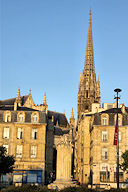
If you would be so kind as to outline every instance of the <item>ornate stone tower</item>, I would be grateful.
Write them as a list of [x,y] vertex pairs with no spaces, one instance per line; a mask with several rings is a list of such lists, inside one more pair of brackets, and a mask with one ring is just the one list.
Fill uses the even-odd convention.
[[92,109],[92,103],[99,103],[100,105],[100,89],[99,76],[97,77],[97,81],[96,79],[94,61],[93,44],[92,34],[91,19],[91,12],[90,10],[89,20],[89,24],[87,40],[86,50],[85,63],[83,72],[82,76],[82,78],[80,74],[79,89],[78,93],[77,114],[77,124],[78,124],[80,119],[81,113],[88,112],[90,112]]

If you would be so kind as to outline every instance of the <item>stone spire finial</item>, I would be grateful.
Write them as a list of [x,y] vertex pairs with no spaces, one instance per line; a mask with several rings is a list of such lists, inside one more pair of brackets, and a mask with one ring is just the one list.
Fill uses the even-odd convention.
[[18,98],[20,98],[20,88],[18,88],[17,97]]
[[14,103],[14,110],[17,110],[17,106],[21,106],[21,99],[20,92],[20,88],[18,88],[17,96]]
[[29,95],[31,95],[31,87],[29,90]]
[[43,105],[47,106],[45,105],[47,105],[46,97],[46,93],[44,93]]
[[72,107],[71,117],[69,118],[74,118],[74,114],[73,109]]
[[100,92],[100,86],[99,77],[99,73],[97,73],[97,77],[96,88],[96,98],[98,103],[100,104],[100,97],[101,99]]
[[80,72],[80,77],[79,86],[79,90],[80,92],[81,82],[81,74]]

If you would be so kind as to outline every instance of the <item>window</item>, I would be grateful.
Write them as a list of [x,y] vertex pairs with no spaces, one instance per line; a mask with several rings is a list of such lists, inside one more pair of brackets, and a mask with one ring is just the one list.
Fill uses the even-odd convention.
[[11,118],[10,113],[6,113],[5,116],[5,122],[10,122],[11,120]]
[[23,132],[22,128],[18,128],[17,133],[17,139],[22,139],[22,136]]
[[121,139],[121,132],[120,131],[118,132],[119,136],[118,134],[119,140],[120,143]]
[[31,146],[31,150],[30,157],[32,158],[36,158],[37,146]]
[[9,128],[4,128],[3,137],[4,138],[9,139]]
[[[121,160],[122,154],[122,152],[120,148],[119,150],[119,160]],[[117,150],[116,152],[116,160],[117,158]]]
[[17,145],[16,152],[16,156],[17,158],[21,158],[22,156],[22,145]]
[[35,113],[33,116],[33,123],[36,123],[38,118],[37,119],[37,115]]
[[121,126],[121,119],[122,118],[118,117],[118,126]]
[[20,121],[18,122],[23,122],[24,118],[23,114],[19,114],[18,120]]
[[107,125],[107,117],[103,117],[102,119],[102,123],[103,125]]
[[102,131],[102,141],[105,142],[107,141],[107,131]]
[[37,139],[37,129],[35,128],[36,129],[32,129],[32,139]]
[[108,152],[107,148],[102,148],[102,160],[107,160],[108,158]]
[[[124,180],[123,176],[123,172],[119,172],[119,182],[123,182]],[[114,174],[114,182],[116,182],[116,176],[117,176],[115,171]]]
[[100,181],[103,182],[109,182],[110,180],[110,173],[106,168],[106,171],[101,171],[100,174]]
[[121,160],[122,152],[120,148],[119,151],[119,160]]
[[4,145],[2,146],[6,148],[6,154],[8,154],[8,145]]

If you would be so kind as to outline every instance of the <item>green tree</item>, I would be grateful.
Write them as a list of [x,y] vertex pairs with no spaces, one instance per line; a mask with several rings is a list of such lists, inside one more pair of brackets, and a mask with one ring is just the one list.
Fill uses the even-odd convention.
[[127,150],[122,154],[123,162],[124,163],[120,164],[120,166],[123,171],[127,171],[128,173],[128,150]]
[[11,156],[7,155],[7,152],[5,147],[0,146],[0,178],[1,180],[1,175],[12,172],[14,167],[14,163],[15,161],[13,156]]

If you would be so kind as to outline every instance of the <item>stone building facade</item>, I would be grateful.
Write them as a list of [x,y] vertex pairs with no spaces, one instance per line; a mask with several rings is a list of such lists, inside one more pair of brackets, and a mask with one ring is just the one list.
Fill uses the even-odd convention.
[[[6,147],[8,155],[13,155],[16,161],[14,167],[15,165],[14,171],[12,175],[6,177],[12,177],[14,183],[35,183],[42,184],[51,182],[55,179],[56,175],[56,163],[57,150],[56,146],[57,146],[61,138],[66,136],[72,140],[73,129],[71,124],[71,127],[65,115],[65,114],[52,111],[48,110],[46,99],[46,95],[44,95],[44,99],[42,104],[36,106],[32,98],[31,91],[28,95],[22,96],[20,94],[20,89],[18,89],[17,97],[5,100],[0,100],[0,146]],[[70,122],[72,125],[73,111],[72,113]]]
[[[116,107],[116,103],[104,103],[101,109],[100,102],[100,86],[99,77],[98,75],[96,80],[94,63],[93,44],[92,38],[91,17],[91,13],[90,11],[89,20],[89,24],[87,40],[85,63],[83,72],[82,77],[80,76],[78,96],[77,111],[77,131],[75,137],[75,150],[74,152],[75,156],[74,161],[75,167],[74,171],[75,177],[81,184],[102,184],[109,183],[112,187],[116,186],[116,147],[114,144],[114,136],[116,120],[116,113],[117,115]],[[119,155],[120,163],[122,160],[120,155],[128,149],[128,108],[123,105],[119,108],[118,114],[119,112]],[[120,170],[120,182],[126,181],[127,175]]]

